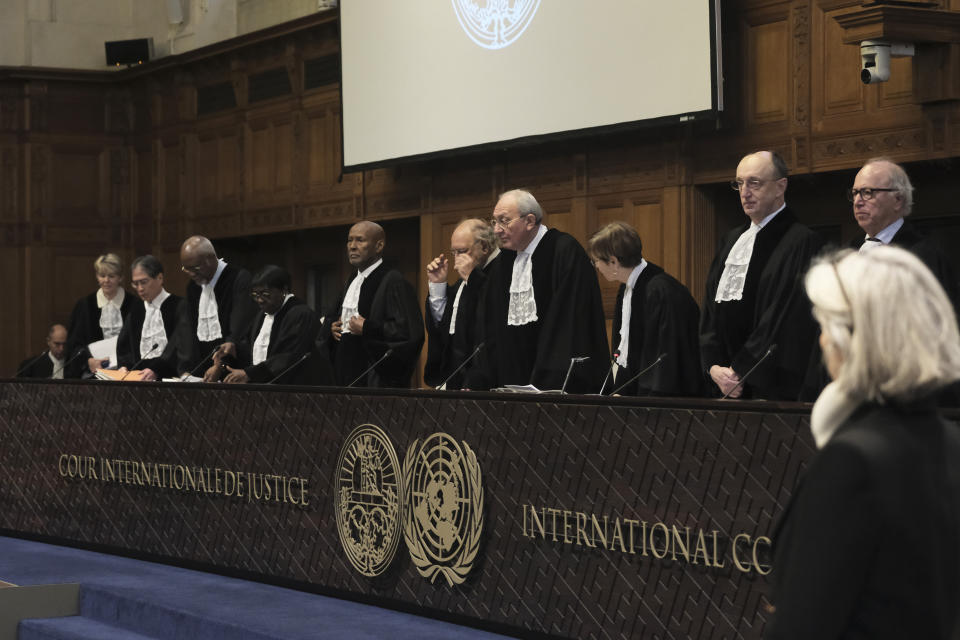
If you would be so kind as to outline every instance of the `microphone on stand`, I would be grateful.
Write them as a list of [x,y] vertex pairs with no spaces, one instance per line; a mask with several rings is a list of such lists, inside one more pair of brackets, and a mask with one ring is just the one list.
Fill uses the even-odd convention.
[[726,399],[738,388],[742,386],[750,375],[777,349],[777,344],[772,344],[767,351],[747,373],[743,376],[742,376],[738,382],[730,391],[723,395],[722,399]]
[[148,352],[131,368],[121,377],[119,381],[124,381],[128,375],[146,360],[147,360],[150,355],[159,348],[159,343],[154,343]]
[[381,357],[350,383],[347,387],[353,387],[356,383],[362,379],[371,371],[393,353],[393,349],[388,349]]
[[49,350],[45,350],[45,351],[35,358],[31,360],[26,364],[19,369],[17,371],[14,376],[15,378],[20,376],[20,374],[30,368],[35,364],[49,354]]
[[615,351],[611,357],[611,363],[607,373],[604,379],[602,384],[601,389],[598,395],[602,396],[607,383],[613,373],[613,369],[616,363],[616,359],[620,356],[620,351]]
[[486,343],[481,342],[468,357],[437,387],[438,389],[442,387],[446,390],[445,385],[462,369],[482,350]]
[[51,374],[51,380],[58,372],[65,371],[67,366],[71,364],[76,358],[85,351],[81,349],[81,350],[76,352],[73,356],[65,361],[63,365],[62,365]]
[[610,395],[614,395],[656,367],[666,358],[667,354],[666,352],[660,354],[654,362],[613,391],[612,391]]
[[583,356],[581,357],[572,357],[570,360],[570,364],[568,368],[564,382],[560,392],[561,394],[565,394],[565,390],[567,385],[573,368],[575,364],[581,363],[589,360],[591,358],[588,356]]
[[200,361],[186,376],[181,376],[184,378],[192,376],[200,369],[203,364],[205,364],[206,360],[212,358],[222,345],[217,345],[209,354],[202,359]]
[[279,374],[267,382],[266,384],[271,384],[286,374],[299,365],[304,361],[313,355],[313,353],[308,351],[291,365],[285,369]]

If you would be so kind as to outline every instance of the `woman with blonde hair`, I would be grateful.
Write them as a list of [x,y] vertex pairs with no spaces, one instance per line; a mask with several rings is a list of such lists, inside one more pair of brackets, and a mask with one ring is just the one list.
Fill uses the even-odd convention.
[[812,459],[775,532],[772,600],[774,613],[765,635],[768,639],[805,638],[922,638],[929,640],[951,637],[956,621],[960,579],[960,437],[956,426],[941,419],[935,398],[942,389],[960,379],[960,336],[953,308],[937,279],[913,254],[895,247],[880,247],[868,253],[840,252],[815,263],[806,275],[805,286],[821,329],[820,343],[832,382],[823,390],[811,413],[811,428],[819,453]]
[[99,256],[94,262],[94,270],[99,287],[95,292],[84,297],[77,301],[71,314],[68,336],[68,360],[71,364],[68,368],[68,377],[79,377],[86,372],[91,373],[104,366],[102,360],[91,357],[87,347],[90,343],[119,335],[124,321],[135,302],[134,297],[126,294],[122,286],[123,278],[123,265],[120,257],[112,253],[107,253]]

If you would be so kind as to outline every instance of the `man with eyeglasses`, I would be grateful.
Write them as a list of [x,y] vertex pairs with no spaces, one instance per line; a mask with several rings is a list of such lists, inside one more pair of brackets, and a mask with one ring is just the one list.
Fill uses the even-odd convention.
[[542,390],[561,389],[573,358],[579,359],[571,371],[567,391],[588,393],[599,391],[609,363],[605,324],[598,281],[588,256],[577,240],[568,234],[545,226],[542,221],[543,211],[533,195],[523,190],[512,190],[501,195],[494,209],[492,224],[503,251],[490,272],[481,304],[482,339],[486,345],[467,375],[466,387],[473,389],[486,389],[512,385],[532,385]]
[[901,166],[885,158],[875,158],[868,161],[856,175],[853,188],[847,190],[848,199],[852,202],[855,219],[866,235],[853,241],[851,247],[863,252],[885,244],[894,244],[912,252],[930,269],[940,282],[956,309],[960,300],[960,293],[955,270],[938,242],[934,239],[923,236],[906,218],[912,211],[914,189],[906,172]]
[[251,285],[251,274],[244,269],[228,264],[218,257],[210,239],[198,235],[188,238],[182,245],[180,255],[182,271],[188,274],[191,279],[186,291],[185,324],[179,344],[178,370],[181,374],[190,373],[196,375],[197,370],[204,370],[204,379],[213,381],[217,376],[218,368],[213,362],[211,354],[214,349],[226,342],[235,342],[245,336],[257,311],[257,306],[250,297]]
[[[452,286],[447,283],[449,262],[444,254],[439,255],[426,266],[429,290],[426,306],[425,320],[428,339],[424,381],[431,386],[439,386],[472,355],[478,344],[477,305],[489,271],[500,253],[499,244],[491,224],[479,219],[469,219],[459,224],[452,234],[450,243],[453,267],[460,277]],[[462,369],[446,383],[445,389],[461,389],[465,377]]]
[[414,289],[397,270],[388,268],[382,258],[386,242],[385,232],[379,224],[369,221],[362,221],[353,225],[348,233],[347,246],[348,260],[355,273],[348,283],[334,310],[327,314],[321,334],[326,340],[337,383],[346,386],[356,381],[353,386],[383,388],[408,388],[424,341],[423,319]]
[[[701,364],[713,384],[715,394],[734,398],[743,397],[795,400],[801,391],[810,351],[816,339],[816,327],[800,282],[811,259],[822,248],[822,241],[813,231],[801,224],[785,203],[788,168],[776,152],[761,151],[744,157],[739,164],[732,188],[739,192],[741,205],[749,221],[726,234],[710,268],[701,316],[700,333]],[[742,377],[759,364],[747,382]]]

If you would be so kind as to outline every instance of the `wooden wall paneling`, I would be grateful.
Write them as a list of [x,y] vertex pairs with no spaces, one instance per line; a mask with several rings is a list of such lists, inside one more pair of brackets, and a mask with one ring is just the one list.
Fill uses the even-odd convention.
[[27,150],[22,146],[17,144],[15,139],[8,139],[0,144],[0,224],[6,226],[17,222],[21,215],[21,202],[22,184],[24,178],[20,169],[20,156]]
[[747,92],[745,103],[747,107],[744,117],[744,125],[749,128],[761,125],[786,123],[790,115],[794,88],[792,73],[791,55],[792,51],[789,24],[789,3],[785,2],[748,11],[744,13],[746,50],[744,73],[753,81],[746,84]]

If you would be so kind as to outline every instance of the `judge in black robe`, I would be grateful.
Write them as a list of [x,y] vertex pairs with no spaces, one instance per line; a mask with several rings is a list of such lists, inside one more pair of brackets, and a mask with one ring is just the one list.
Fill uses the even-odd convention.
[[[92,375],[92,371],[102,366],[101,362],[93,360],[88,348],[88,344],[119,335],[123,322],[138,299],[123,290],[123,267],[120,258],[114,254],[104,254],[95,259],[94,266],[99,286],[98,290],[78,300],[74,307],[69,321],[67,351],[67,377],[76,378]],[[108,304],[119,305],[120,322],[109,327],[109,335],[105,336],[101,321],[103,315],[108,312],[105,308]]]
[[[158,259],[151,255],[144,255],[135,259],[131,266],[131,282],[141,301],[133,306],[125,321],[117,343],[117,364],[122,368],[139,370],[145,373],[148,369],[151,373],[142,379],[147,380],[175,376],[177,372],[177,327],[185,314],[183,298],[166,292],[163,286],[164,276],[163,266]],[[153,303],[161,297],[160,310],[165,342],[155,350],[150,347],[143,351],[141,343],[147,313],[146,305]]]
[[[563,387],[568,369],[570,373],[566,391],[581,393],[598,392],[608,367],[608,348],[599,285],[590,261],[581,245],[571,235],[543,226],[540,206],[530,192],[515,190],[502,194],[494,210],[494,228],[503,250],[490,271],[481,303],[482,339],[486,345],[467,375],[466,386],[471,389],[486,389],[512,385],[532,385],[541,390],[557,390]],[[582,358],[569,369],[573,358]],[[526,272],[525,261],[529,261],[530,271]]]
[[[620,221],[605,226],[590,239],[588,250],[597,269],[607,280],[621,282],[616,301],[612,336],[613,360],[618,363],[616,378],[606,386],[607,393],[614,390],[623,395],[698,396],[703,390],[698,341],[699,308],[687,288],[658,266],[643,259],[641,238],[633,228]],[[628,287],[630,292],[629,323],[626,342],[623,338],[623,306]]]
[[17,369],[16,378],[41,378],[45,379],[54,377],[65,378],[66,359],[67,329],[62,325],[57,323],[50,326],[46,340],[47,350],[37,356],[33,356],[21,362]]
[[[732,230],[724,236],[709,271],[701,314],[700,349],[703,370],[713,381],[712,392],[717,395],[730,392],[730,397],[796,400],[802,387],[810,352],[816,339],[816,329],[802,285],[802,278],[811,260],[823,247],[819,236],[799,222],[791,210],[784,205],[784,194],[787,186],[786,167],[776,154],[760,152],[745,157],[738,166],[737,179],[742,205],[751,221]],[[742,285],[740,299],[716,301],[730,251],[751,225],[759,225]],[[759,364],[745,384],[741,378]]]
[[[326,355],[314,351],[320,326],[319,317],[305,302],[290,293],[291,279],[286,270],[274,265],[267,265],[256,274],[252,281],[252,296],[260,308],[249,333],[244,339],[232,346],[225,344],[222,357],[217,358],[223,363],[226,383],[266,383],[312,385],[328,385],[332,383],[332,373]],[[267,343],[265,351],[258,343],[265,339]],[[268,333],[260,336],[269,321]]]
[[[447,261],[444,255],[438,256],[427,267],[429,292],[425,307],[425,321],[428,339],[424,379],[427,384],[437,387],[453,375],[445,385],[445,389],[461,389],[465,376],[465,364],[480,344],[479,337],[480,329],[476,321],[479,300],[490,269],[499,254],[496,237],[490,224],[480,219],[471,219],[459,224],[451,236],[451,251],[454,255],[454,267],[461,276],[453,285],[447,284]],[[442,308],[437,319],[438,306]],[[452,324],[454,333],[449,332]]]
[[399,272],[384,266],[382,257],[386,237],[381,226],[372,222],[364,221],[351,226],[347,246],[349,263],[357,269],[357,275],[348,282],[334,310],[328,314],[322,332],[330,356],[337,385],[349,385],[356,379],[356,387],[408,388],[424,341],[423,319],[414,289]]
[[[185,318],[180,327],[178,339],[179,356],[178,361],[178,372],[196,375],[206,370],[205,379],[212,380],[215,373],[211,353],[220,345],[226,342],[236,343],[248,333],[257,308],[250,295],[251,274],[244,269],[229,264],[219,259],[210,240],[201,236],[194,236],[185,241],[181,249],[182,269],[190,275],[192,281],[187,285],[186,296]],[[202,340],[198,335],[198,327],[201,299],[204,286],[212,282],[217,309],[216,315],[219,325],[219,337],[207,337]]]

